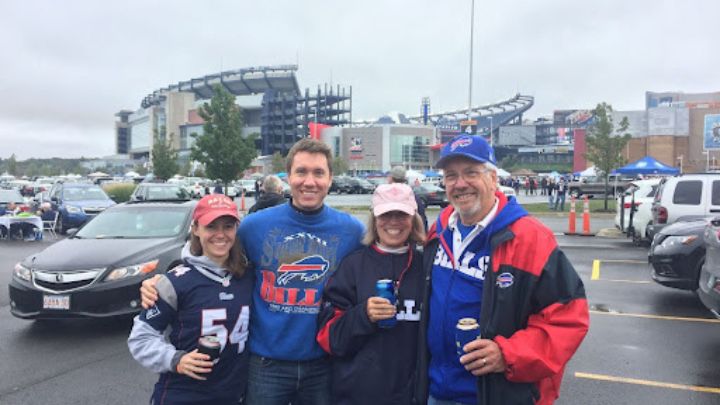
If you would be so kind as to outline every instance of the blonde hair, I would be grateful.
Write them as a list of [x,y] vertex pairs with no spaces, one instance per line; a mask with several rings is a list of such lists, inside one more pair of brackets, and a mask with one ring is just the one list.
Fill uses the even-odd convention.
[[[417,245],[422,245],[425,243],[426,235],[424,224],[419,214],[415,213],[412,220],[412,229],[408,238],[408,241]],[[377,220],[371,210],[367,226],[367,230],[362,242],[364,245],[368,246],[378,241],[378,233],[376,224]]]
[[[241,277],[249,266],[249,262],[237,238],[230,250],[228,258],[224,265],[230,273],[236,276]],[[191,232],[190,239],[190,252],[195,256],[199,256],[203,255],[203,249],[199,237]],[[198,225],[197,221],[193,221],[192,226],[195,230]]]

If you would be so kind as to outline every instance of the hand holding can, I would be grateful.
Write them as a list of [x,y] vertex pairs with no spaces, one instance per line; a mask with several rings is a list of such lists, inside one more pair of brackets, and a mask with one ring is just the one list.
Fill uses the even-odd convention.
[[[387,299],[392,305],[396,305],[397,299],[394,288],[394,284],[392,280],[388,279],[381,279],[376,282],[376,288],[377,296],[383,298]],[[380,320],[377,323],[380,328],[391,328],[395,326],[397,322],[397,318],[394,315],[392,318]]]
[[479,324],[475,318],[462,318],[457,322],[455,331],[456,341],[456,351],[458,359],[465,354],[463,347],[472,340],[479,339],[481,336]]

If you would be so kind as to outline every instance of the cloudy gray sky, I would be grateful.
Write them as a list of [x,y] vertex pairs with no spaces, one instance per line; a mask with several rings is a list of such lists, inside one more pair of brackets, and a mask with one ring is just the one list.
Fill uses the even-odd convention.
[[[121,109],[136,109],[144,95],[172,83],[229,69],[299,62],[298,80],[302,89],[329,82],[353,86],[353,118],[370,119],[391,111],[418,114],[422,97],[430,97],[433,113],[466,107],[468,95],[470,0],[369,0],[353,2],[322,0],[210,1],[37,1],[5,1],[0,16],[0,158],[61,157],[102,156],[114,153],[114,114]],[[720,31],[720,0],[476,0],[473,105],[486,104],[506,99],[518,92],[536,96],[528,117],[550,116],[555,109],[590,108],[604,100],[619,110],[644,109],[644,91],[720,91],[720,52],[716,49]]]

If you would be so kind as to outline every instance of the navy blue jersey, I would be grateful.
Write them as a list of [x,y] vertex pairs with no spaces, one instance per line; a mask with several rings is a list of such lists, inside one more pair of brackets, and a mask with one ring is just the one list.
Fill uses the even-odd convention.
[[141,313],[139,319],[161,333],[170,327],[169,342],[178,350],[189,352],[197,348],[198,340],[201,336],[216,335],[221,345],[220,356],[210,373],[205,375],[207,380],[199,381],[172,371],[162,372],[153,392],[153,404],[202,403],[207,400],[216,403],[235,403],[244,394],[247,380],[248,354],[246,347],[249,324],[251,296],[254,279],[252,271],[248,269],[243,277],[231,277],[223,284],[216,275],[214,280],[205,275],[208,271],[182,265],[172,270],[157,283],[160,298],[155,306]]

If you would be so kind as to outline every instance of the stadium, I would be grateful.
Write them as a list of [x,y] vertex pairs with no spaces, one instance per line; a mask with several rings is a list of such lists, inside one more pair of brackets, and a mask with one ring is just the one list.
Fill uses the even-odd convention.
[[[297,78],[298,65],[280,65],[243,68],[215,73],[165,86],[143,96],[136,110],[125,109],[116,113],[115,134],[116,153],[138,160],[148,161],[155,136],[167,140],[177,152],[181,163],[188,161],[194,139],[191,134],[202,134],[204,123],[197,110],[213,96],[213,86],[221,86],[234,95],[244,114],[243,135],[259,134],[256,146],[260,156],[267,156],[277,152],[284,155],[297,140],[312,135],[323,140],[356,172],[388,171],[394,164],[420,170],[432,168],[442,144],[460,133],[474,133],[484,136],[495,146],[498,162],[509,156],[513,163],[524,167],[560,165],[579,170],[586,168],[584,136],[594,119],[591,109],[556,110],[551,118],[541,118],[533,121],[523,118],[534,105],[534,96],[518,94],[498,102],[456,111],[432,112],[429,98],[419,100],[421,114],[411,115],[400,113],[382,116],[370,121],[353,121],[352,87],[326,84],[302,89]],[[709,169],[716,160],[711,147],[706,147],[704,122],[720,113],[720,93],[645,92],[645,110],[612,112],[616,124],[626,117],[629,121],[632,138],[624,154],[628,162],[650,155],[670,166],[681,165],[687,172]],[[267,171],[261,160],[256,162],[255,170]]]

